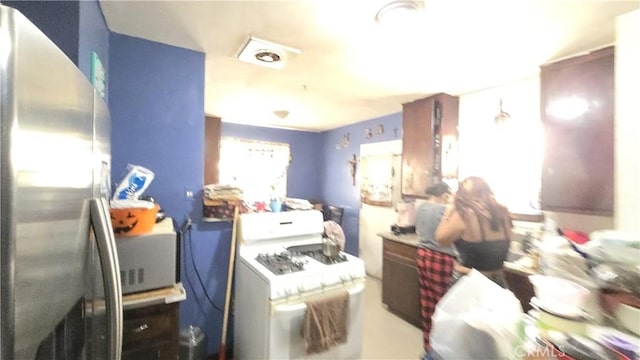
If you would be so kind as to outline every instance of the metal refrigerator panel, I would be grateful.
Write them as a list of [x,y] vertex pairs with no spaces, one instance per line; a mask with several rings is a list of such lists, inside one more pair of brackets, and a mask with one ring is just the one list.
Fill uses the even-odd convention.
[[110,140],[111,130],[111,123],[109,110],[105,102],[97,91],[93,89],[93,154],[94,152],[93,184],[94,188],[93,193],[93,197],[100,197],[111,198],[111,144]]
[[[91,232],[88,245],[86,279],[85,277],[85,300],[84,304],[85,328],[85,355],[87,359],[106,359],[108,343],[107,338],[103,335],[108,333],[107,315],[104,309],[105,298],[104,293],[104,279],[101,272],[101,263],[95,238]],[[111,161],[110,138],[111,125],[109,112],[106,104],[94,89],[93,94],[93,188],[92,193],[94,197],[103,197],[110,198],[110,167]]]
[[[19,12],[4,6],[0,8],[0,53],[2,97],[0,107],[2,124],[0,137],[2,189],[0,195],[2,222],[2,258],[2,356],[24,358],[34,355],[38,345],[54,328],[83,295],[89,220],[87,201],[92,196],[93,170],[93,89],[78,68],[45,36]],[[15,346],[15,355],[9,353]]]

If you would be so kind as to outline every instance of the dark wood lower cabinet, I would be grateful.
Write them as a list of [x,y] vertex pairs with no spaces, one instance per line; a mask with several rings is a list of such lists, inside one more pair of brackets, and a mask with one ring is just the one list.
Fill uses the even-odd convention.
[[522,308],[525,313],[532,309],[532,305],[530,304],[531,298],[535,296],[534,289],[528,277],[536,273],[532,272],[530,273],[511,269],[505,266],[504,271],[505,281],[509,290],[514,294],[521,304]]
[[153,305],[124,311],[123,343],[122,360],[174,360],[178,359],[179,350],[178,319],[178,303]]
[[382,302],[387,305],[388,310],[417,327],[422,329],[422,322],[420,305],[419,286],[419,278],[416,261],[416,255],[417,247],[386,239],[383,239],[383,259],[382,282]]

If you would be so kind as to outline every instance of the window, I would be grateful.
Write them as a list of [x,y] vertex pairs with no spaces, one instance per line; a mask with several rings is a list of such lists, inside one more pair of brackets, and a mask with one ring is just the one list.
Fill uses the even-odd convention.
[[[460,96],[459,129],[459,180],[472,175],[484,177],[490,185],[498,200],[509,208],[512,213],[525,214],[540,214],[540,198],[543,139],[543,134],[539,106],[539,79],[535,77],[499,87]],[[499,110],[498,101],[504,97],[504,110],[510,114],[511,118],[506,124],[495,124],[494,119]]]
[[220,184],[235,186],[243,190],[243,197],[246,202],[251,203],[261,201],[268,201],[274,198],[282,199],[286,197],[287,181],[287,172],[290,161],[290,144],[259,141],[228,137],[222,137],[220,143],[220,156],[219,179]]
[[400,199],[400,170],[402,162],[401,156],[402,150],[402,140],[393,140],[382,142],[363,144],[360,147],[360,168],[358,172],[360,185],[360,198],[363,203],[378,206],[392,206],[394,200]]
[[363,203],[381,206],[392,206],[392,202],[393,178],[395,174],[393,163],[394,158],[399,155],[387,154],[362,156],[360,162],[361,185],[360,198]]

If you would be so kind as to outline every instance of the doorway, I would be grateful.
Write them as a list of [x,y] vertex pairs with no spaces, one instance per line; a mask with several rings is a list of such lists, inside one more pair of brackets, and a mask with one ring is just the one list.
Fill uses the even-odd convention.
[[365,144],[360,145],[361,168],[360,175],[360,183],[361,201],[359,217],[359,257],[365,262],[365,270],[368,275],[378,279],[382,279],[382,238],[376,234],[390,231],[390,227],[396,220],[395,204],[401,199],[401,182],[400,176],[402,155],[402,140],[397,140]]

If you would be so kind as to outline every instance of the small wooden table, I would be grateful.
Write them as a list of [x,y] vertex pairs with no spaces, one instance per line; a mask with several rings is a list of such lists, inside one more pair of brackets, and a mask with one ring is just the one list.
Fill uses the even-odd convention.
[[123,308],[124,314],[122,359],[169,359],[174,360],[179,358],[179,335],[178,308],[179,302],[186,299],[186,292],[181,282],[169,287],[148,291],[130,294],[123,296]]

